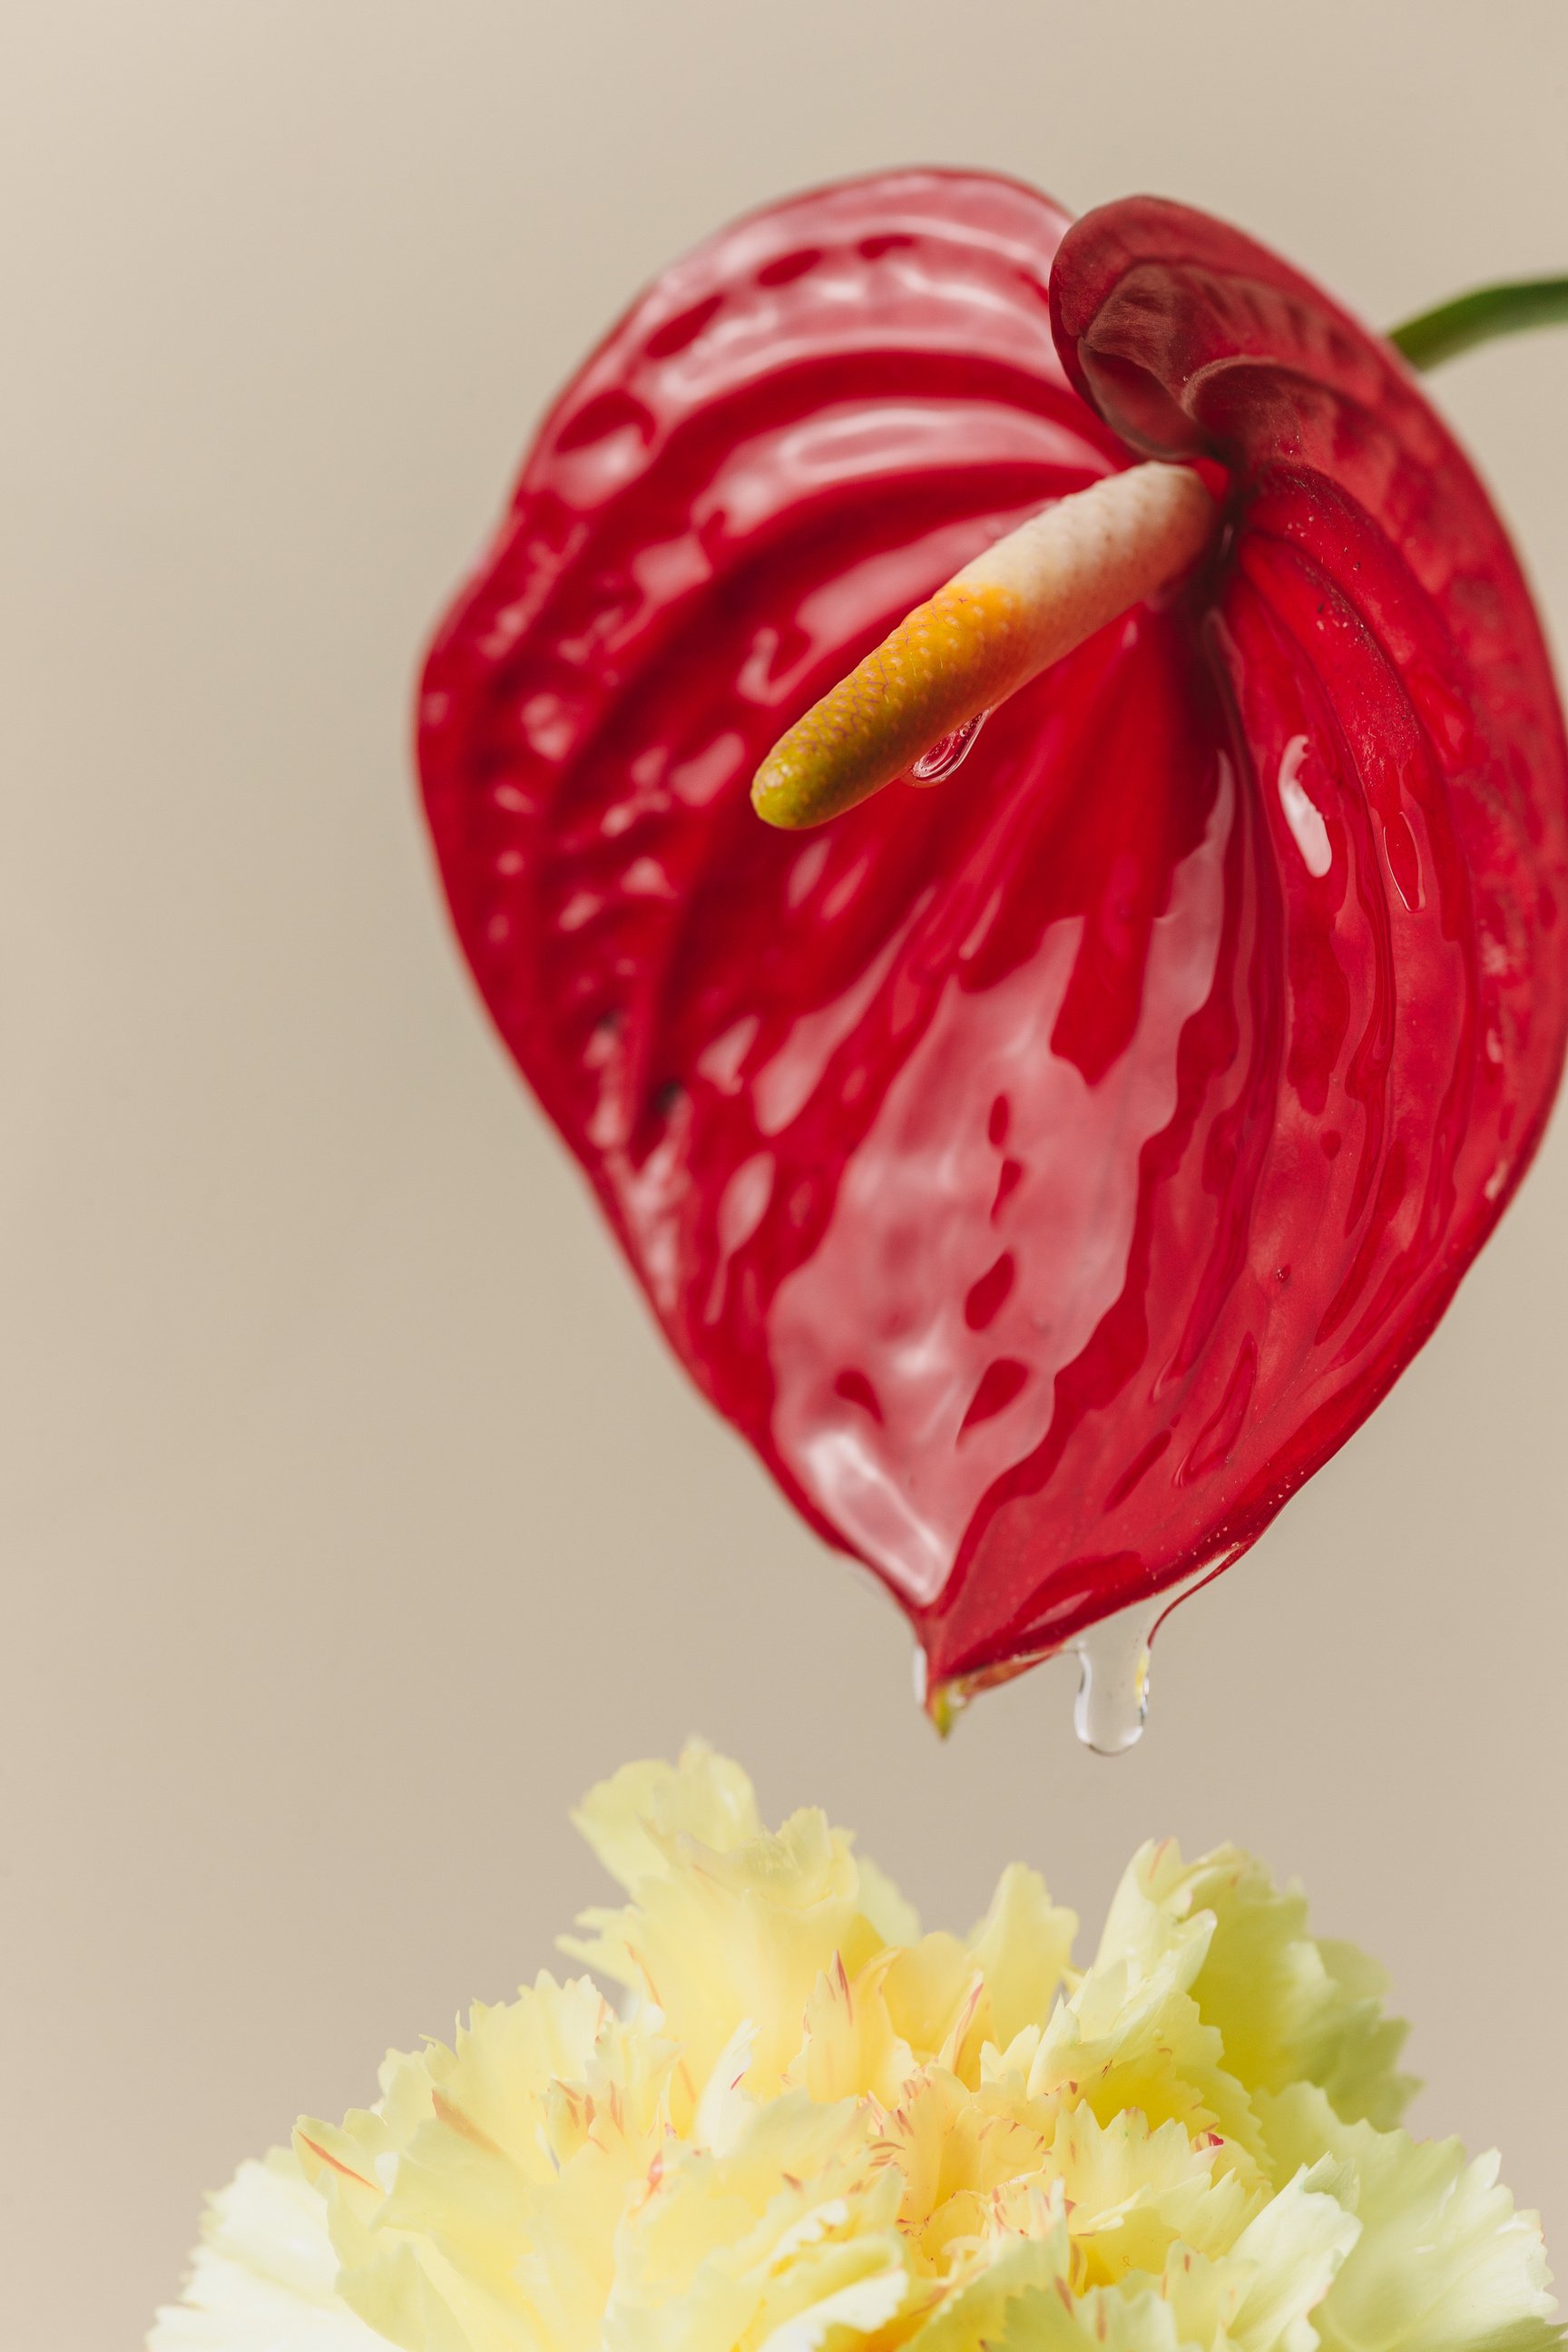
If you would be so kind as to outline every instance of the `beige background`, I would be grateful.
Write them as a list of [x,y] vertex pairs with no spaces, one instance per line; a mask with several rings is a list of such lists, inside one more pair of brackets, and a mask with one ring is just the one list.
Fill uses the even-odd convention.
[[[1380,1952],[1415,2024],[1423,2126],[1503,2145],[1510,2179],[1568,2242],[1563,1846],[1568,1142],[1565,1120],[1438,1337],[1391,1401],[1247,1561],[1168,1630],[1145,1746],[1118,1764],[1078,1753],[1061,1665],[983,1705],[942,1751],[912,1709],[900,1621],[803,1531],[671,1368],[569,1170],[479,1021],[437,907],[404,749],[411,670],[423,634],[487,530],[542,402],[644,278],[724,215],[805,182],[893,160],[982,162],[1040,180],[1075,206],[1147,186],[1231,215],[1383,320],[1482,276],[1568,264],[1568,10],[1561,2],[1050,0],[7,0],[0,47],[0,206],[6,361],[0,372],[0,709],[5,781],[0,886],[0,1289],[5,2100],[0,2337],[21,2352],[130,2347],[178,2273],[203,2190],[293,2118],[366,2094],[377,2055],[531,1973],[597,1881],[563,1814],[592,1777],[699,1727],[752,1760],[770,1808],[824,1799],[936,1918],[966,1923],[1006,1857],[1027,1854],[1094,1920],[1122,1856],[1147,1832],[1242,1838],[1309,1882],[1320,1921]],[[1512,515],[1560,644],[1568,631],[1568,336],[1461,362],[1437,390]]]

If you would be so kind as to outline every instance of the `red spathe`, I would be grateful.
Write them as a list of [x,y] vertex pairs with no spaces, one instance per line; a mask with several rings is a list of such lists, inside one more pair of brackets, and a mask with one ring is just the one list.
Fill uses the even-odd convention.
[[[1276,257],[1216,221],[1149,198],[1109,205],[1076,225],[1038,194],[988,176],[910,172],[798,197],[731,228],[666,273],[586,365],[547,419],[498,541],[429,656],[418,744],[428,814],[459,938],[507,1044],[584,1167],[681,1359],[818,1530],[881,1574],[916,1623],[935,1683],[1003,1673],[1098,1618],[1237,1556],[1364,1417],[1430,1331],[1531,1158],[1559,1077],[1568,1016],[1568,753],[1539,625],[1503,530],[1467,462],[1395,353]],[[931,792],[895,787],[817,834],[772,833],[750,810],[749,778],[776,738],[900,618],[985,543],[1042,505],[1144,455],[1210,457],[1228,477],[1227,530],[1212,562],[1161,611],[1140,607],[992,715],[958,772]]]

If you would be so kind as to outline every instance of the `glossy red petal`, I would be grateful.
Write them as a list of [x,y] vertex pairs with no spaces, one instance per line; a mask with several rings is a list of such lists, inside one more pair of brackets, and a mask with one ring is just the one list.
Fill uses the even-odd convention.
[[[1043,197],[989,177],[909,173],[822,191],[738,225],[666,274],[588,364],[545,424],[500,539],[429,657],[419,737],[428,811],[458,931],[502,1034],[584,1167],[682,1359],[824,1535],[876,1568],[915,1618],[937,1679],[1000,1672],[1114,1609],[1234,1556],[1363,1417],[1433,1325],[1534,1146],[1557,1078],[1568,1012],[1568,762],[1540,634],[1503,533],[1466,464],[1394,356],[1282,264],[1217,223],[1147,200],[1107,208],[1072,228]],[[897,787],[818,835],[772,834],[750,812],[749,776],[776,737],[910,606],[1023,514],[1145,451],[1215,457],[1230,471],[1234,523],[1220,562],[1164,610],[1130,614],[989,719],[958,775],[930,793]]]

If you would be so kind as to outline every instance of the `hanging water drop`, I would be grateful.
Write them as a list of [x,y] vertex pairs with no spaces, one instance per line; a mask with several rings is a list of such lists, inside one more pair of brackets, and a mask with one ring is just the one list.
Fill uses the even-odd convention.
[[[1081,1629],[1057,1650],[1037,1653],[1028,1663],[1069,1653],[1079,1660],[1079,1682],[1074,1705],[1074,1728],[1079,1740],[1093,1752],[1109,1757],[1125,1753],[1140,1741],[1148,1711],[1152,1640],[1176,1605],[1213,1580],[1228,1562],[1228,1553],[1205,1561],[1182,1580]],[[917,1639],[911,1661],[915,1699],[943,1738],[976,1693],[1001,1677],[984,1671],[931,1685],[924,1645]]]
[[1085,1629],[1073,1645],[1079,1660],[1079,1677],[1074,1712],[1075,1729],[1079,1741],[1098,1754],[1121,1755],[1138,1742],[1142,1733],[1148,1705],[1151,1636],[1163,1604],[1140,1602]]
[[1079,1659],[1079,1677],[1073,1715],[1078,1739],[1097,1754],[1123,1754],[1140,1740],[1148,1711],[1152,1639],[1176,1604],[1205,1584],[1226,1564],[1226,1555],[1205,1562],[1178,1583],[1084,1628],[1068,1644]]
[[960,766],[968,754],[988,714],[984,712],[935,740],[910,767],[908,779],[916,785],[928,786],[943,781]]

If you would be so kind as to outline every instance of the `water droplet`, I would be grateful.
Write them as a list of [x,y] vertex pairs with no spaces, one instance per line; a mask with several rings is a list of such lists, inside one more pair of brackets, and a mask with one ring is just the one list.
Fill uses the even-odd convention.
[[909,772],[910,781],[918,785],[930,786],[946,779],[960,766],[968,754],[988,714],[984,712],[936,740],[912,765]]
[[1079,1678],[1074,1710],[1075,1729],[1079,1741],[1098,1754],[1111,1756],[1126,1752],[1141,1739],[1148,1709],[1152,1637],[1178,1601],[1208,1581],[1224,1560],[1206,1563],[1179,1583],[1086,1627],[1069,1644],[1079,1660]]
[[1124,1753],[1141,1739],[1148,1709],[1152,1641],[1177,1603],[1215,1578],[1233,1555],[1222,1552],[1175,1583],[1086,1627],[1057,1650],[1042,1651],[1025,1660],[1014,1660],[998,1674],[985,1671],[931,1685],[924,1646],[917,1639],[912,1657],[914,1696],[944,1739],[961,1712],[993,1682],[1009,1679],[1020,1667],[1070,1652],[1079,1660],[1079,1676],[1074,1708],[1074,1728],[1080,1742],[1094,1752],[1110,1757]]
[[1148,1706],[1150,1654],[1149,1638],[1158,1609],[1140,1602],[1084,1630],[1073,1645],[1079,1660],[1079,1676],[1074,1713],[1075,1730],[1080,1742],[1100,1755],[1118,1755],[1134,1746],[1142,1736]]

